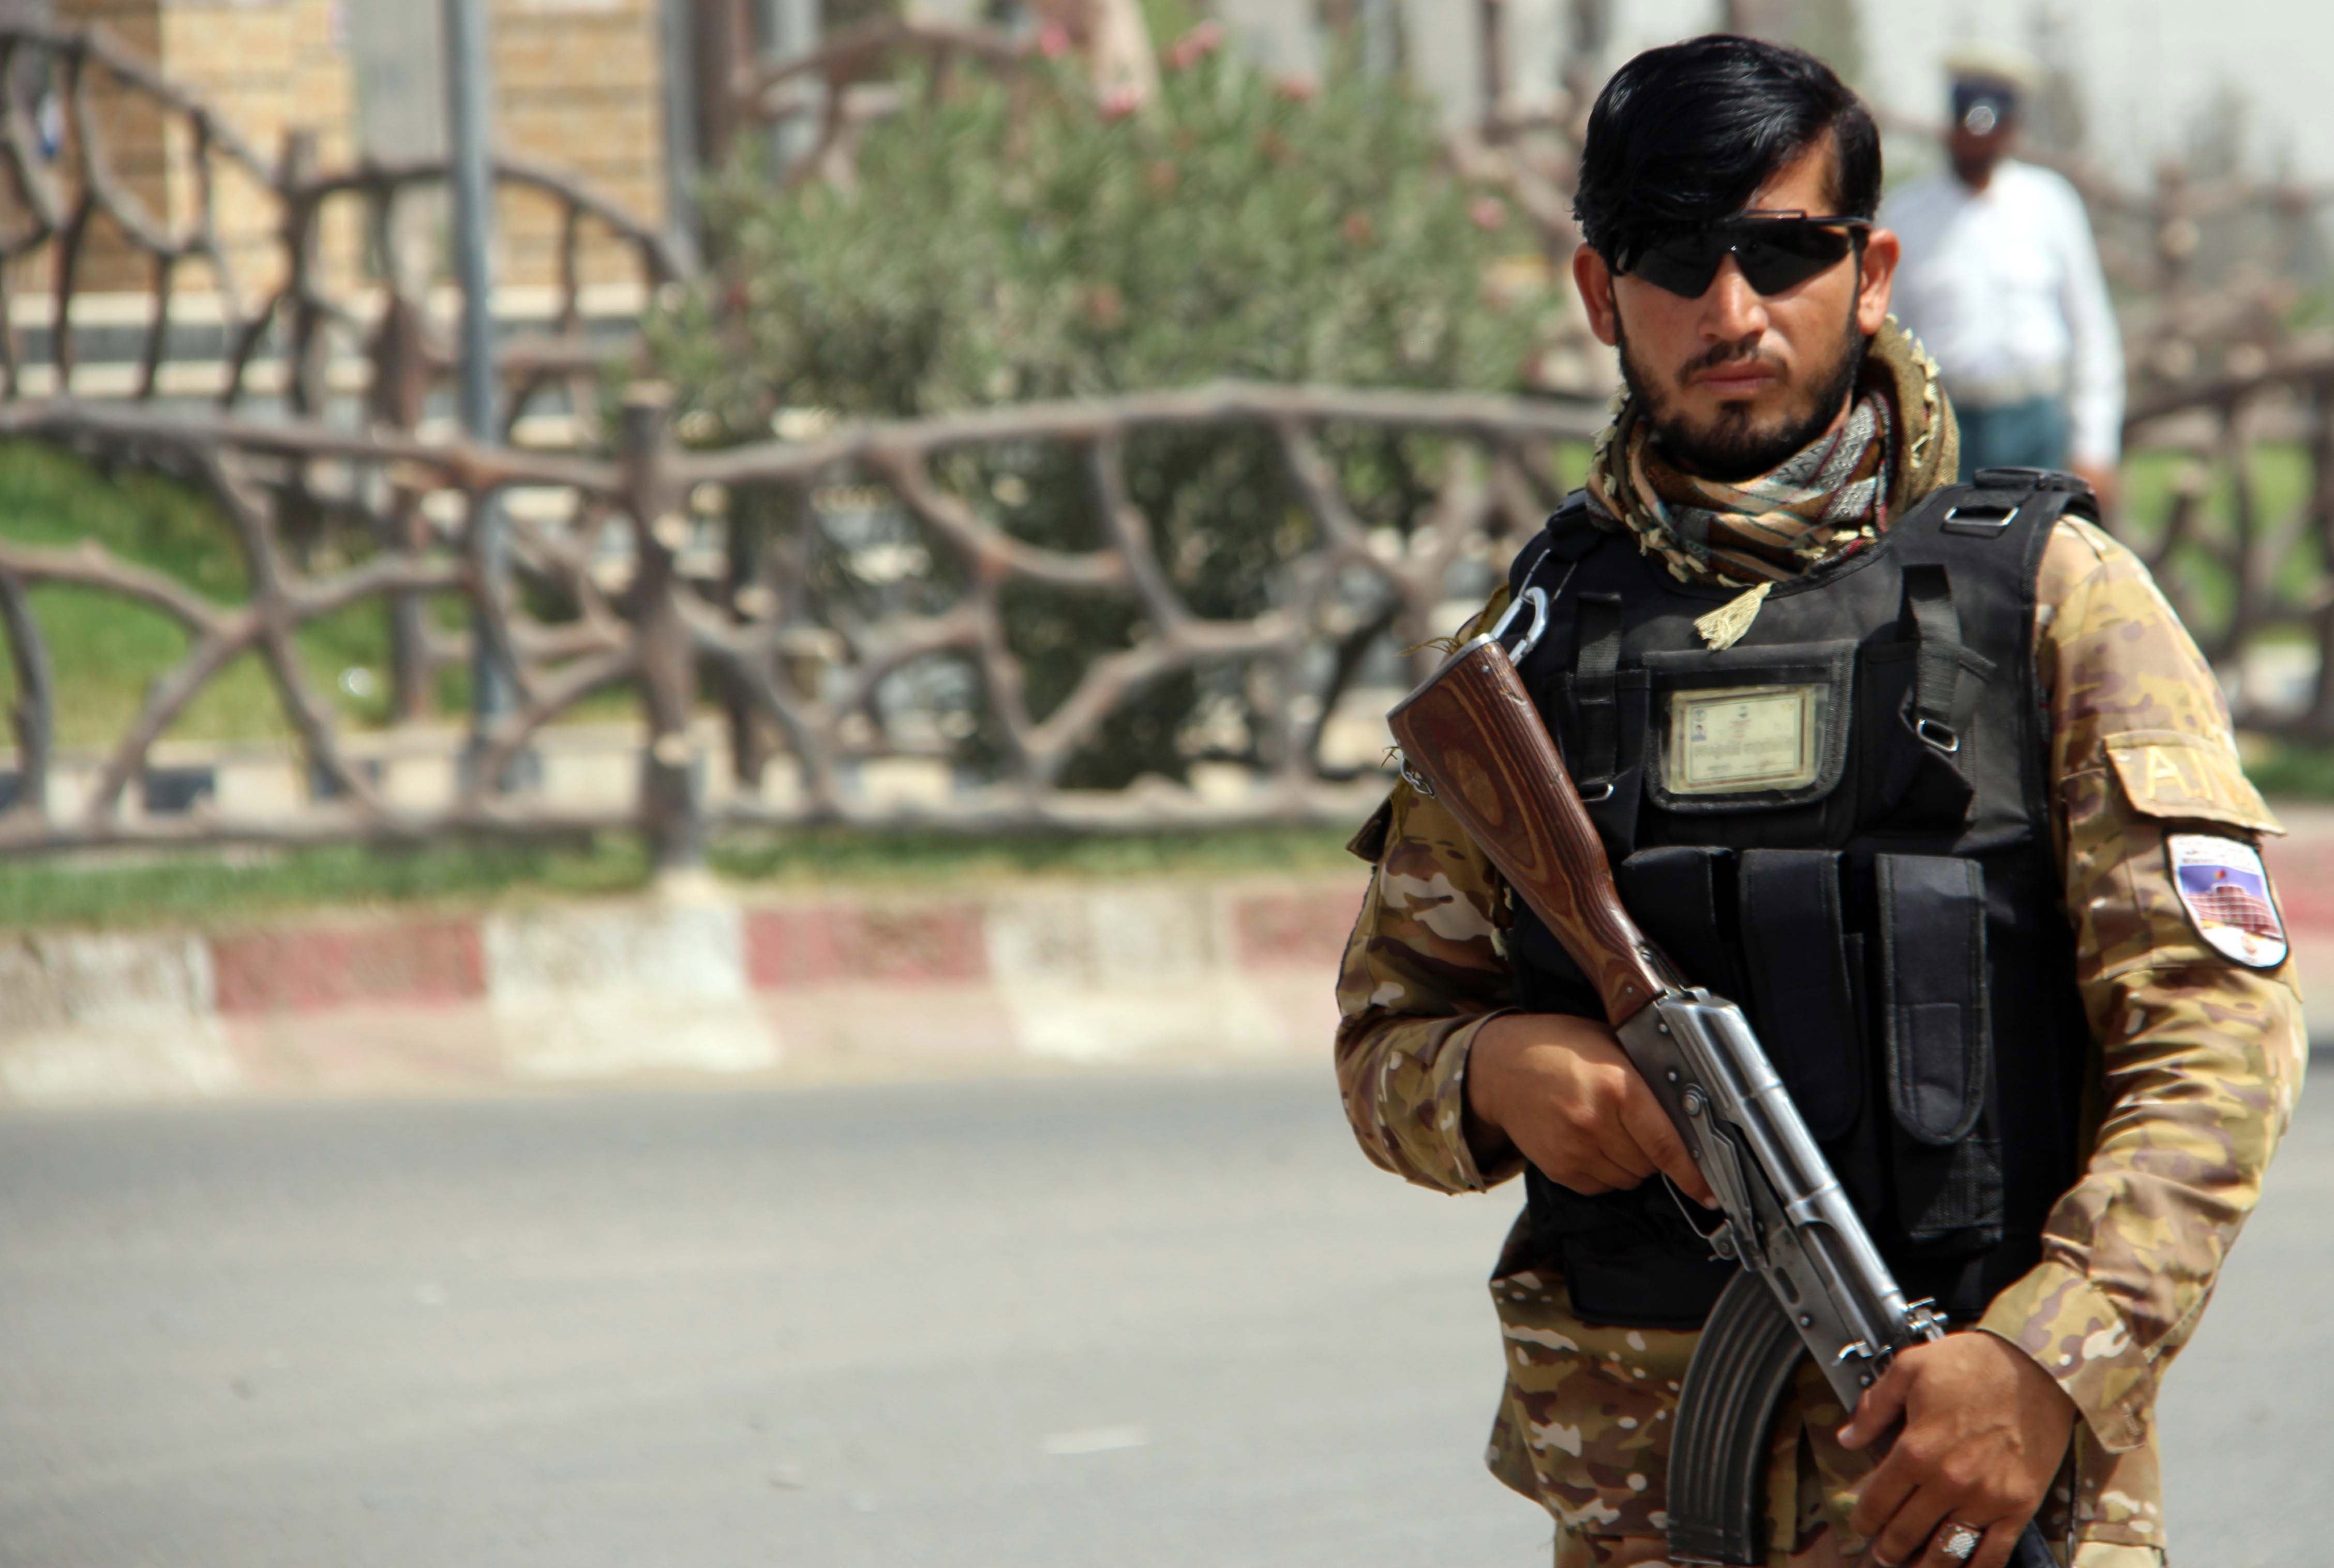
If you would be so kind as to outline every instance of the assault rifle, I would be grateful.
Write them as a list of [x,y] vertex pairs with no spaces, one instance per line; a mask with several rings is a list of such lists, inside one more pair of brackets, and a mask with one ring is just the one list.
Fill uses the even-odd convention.
[[[1490,631],[1465,644],[1388,715],[1409,777],[1446,807],[1591,980],[1625,1053],[1669,1116],[1724,1216],[1705,1236],[1718,1256],[1741,1264],[1712,1310],[1683,1386],[1671,1451],[1666,1535],[1673,1562],[1746,1565],[1765,1563],[1760,1501],[1771,1427],[1803,1354],[1811,1354],[1849,1411],[1903,1349],[1943,1337],[1946,1327],[1930,1303],[1907,1302],[1736,1004],[1685,983],[1633,921],[1616,892],[1609,863],[1552,738],[1514,669],[1545,632],[1549,611],[1546,590],[1528,588]],[[2039,1528],[2030,1522],[2012,1554],[2011,1568],[2053,1568]],[[1512,656],[1504,640],[1526,610],[1531,625]]]

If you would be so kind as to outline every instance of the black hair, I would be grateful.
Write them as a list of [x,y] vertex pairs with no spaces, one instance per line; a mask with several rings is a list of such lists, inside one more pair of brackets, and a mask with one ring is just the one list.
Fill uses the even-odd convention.
[[1828,65],[1801,50],[1739,35],[1712,34],[1641,53],[1607,82],[1591,112],[1580,161],[1574,212],[1587,244],[1623,271],[1644,245],[1665,233],[1712,224],[1743,209],[1758,188],[1793,158],[1829,136],[1835,149],[1832,213],[1869,219],[1877,213],[1883,177],[1879,134],[1869,110]]

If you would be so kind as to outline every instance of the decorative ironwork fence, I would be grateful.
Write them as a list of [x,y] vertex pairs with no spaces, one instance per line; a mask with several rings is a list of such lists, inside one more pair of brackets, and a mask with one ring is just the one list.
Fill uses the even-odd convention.
[[[639,822],[668,864],[692,857],[707,822],[914,821],[952,825],[1105,827],[1347,815],[1384,781],[1377,716],[1453,621],[1452,601],[1481,594],[1558,495],[1555,446],[1593,435],[1596,415],[1507,399],[1223,384],[1191,391],[989,411],[913,423],[843,427],[808,439],[690,456],[674,444],[658,389],[634,389],[613,462],[250,421],[54,404],[0,408],[0,438],[26,438],[179,475],[211,496],[251,586],[247,600],[225,603],[92,545],[56,551],[0,543],[0,609],[17,678],[18,790],[0,825],[3,850],[148,842],[417,838],[459,831],[528,833]],[[483,736],[445,800],[405,805],[352,758],[346,726],[304,675],[296,640],[303,626],[366,602],[473,605],[519,669],[520,708]],[[1128,497],[1125,451],[1165,431],[1267,438],[1280,455],[1293,504],[1252,615],[1196,613],[1155,521]],[[126,809],[158,742],[220,670],[247,653],[264,662],[313,785],[310,801],[249,818],[211,806],[165,817]],[[29,598],[48,584],[95,590],[165,614],[185,630],[189,648],[69,801],[58,788],[52,659]],[[1065,766],[1161,680],[1210,672],[1241,732],[1218,746],[1212,789],[1158,780],[1130,791],[1065,788]],[[546,726],[619,687],[634,692],[644,735],[636,800],[599,813],[565,811],[506,782]],[[1116,645],[1078,649],[1075,679],[1042,710],[1031,703],[1009,604],[1031,590],[1122,603],[1128,614]],[[1049,457],[1085,473],[1090,525],[1083,544],[1039,545],[1016,533],[1012,476]],[[514,544],[521,589],[506,601],[485,601],[473,517],[483,496],[521,489],[564,498],[563,517],[529,506]],[[378,548],[339,572],[302,572],[285,541],[286,504],[318,490]],[[1400,501],[1355,489],[1354,443],[1394,442],[1426,488]],[[809,492],[855,485],[892,525],[881,539],[837,539]],[[931,728],[931,703],[886,704],[887,684],[953,669],[961,726]],[[849,574],[875,554],[909,563],[889,574],[901,610],[854,612]],[[868,768],[921,764],[926,788],[906,805],[869,792]],[[729,514],[751,493],[797,519],[755,539]],[[699,678],[731,707],[728,749],[719,756],[699,713]],[[387,525],[417,502],[450,522],[417,540]],[[466,654],[457,616],[436,615],[448,659]],[[1335,755],[1341,720],[1362,738]]]
[[[341,170],[319,168],[314,136],[295,131],[275,159],[264,155],[208,105],[96,30],[0,25],[0,399],[76,396],[185,409],[262,412],[396,435],[420,433],[448,399],[455,360],[450,304],[430,283],[435,257],[407,255],[429,229],[404,221],[448,186],[446,160],[364,161]],[[543,210],[554,225],[553,282],[531,326],[509,326],[495,350],[506,386],[503,439],[597,446],[601,380],[611,364],[636,358],[639,310],[658,288],[689,275],[685,259],[664,233],[555,169],[504,158],[494,169],[498,203]],[[455,657],[404,595],[391,618],[392,717],[425,717],[431,673]],[[353,518],[304,463],[282,453],[273,525],[298,558]],[[398,489],[385,509],[362,517],[389,540],[415,541],[428,533],[423,490]],[[586,295],[595,277],[629,279],[625,315],[593,322]],[[113,333],[112,352],[94,363],[83,342],[94,331]],[[209,427],[197,415],[179,427],[190,441]],[[128,158],[117,142],[134,130],[140,157]]]

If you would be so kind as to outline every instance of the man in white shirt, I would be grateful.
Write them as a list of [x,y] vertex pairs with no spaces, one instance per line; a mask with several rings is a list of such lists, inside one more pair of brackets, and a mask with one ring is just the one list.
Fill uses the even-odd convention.
[[1961,421],[1963,477],[1991,466],[2072,468],[2112,504],[2124,404],[2124,371],[2120,341],[2084,206],[2062,176],[2008,157],[2018,129],[2019,103],[2031,72],[2014,58],[1963,54],[1950,61],[1953,120],[1946,137],[1951,169],[1905,187],[1886,200],[1880,222],[1901,236],[1904,255],[1895,288],[1895,313],[1934,357]]

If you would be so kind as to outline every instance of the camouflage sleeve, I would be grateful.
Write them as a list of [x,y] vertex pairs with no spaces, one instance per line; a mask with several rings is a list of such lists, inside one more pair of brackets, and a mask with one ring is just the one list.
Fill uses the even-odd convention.
[[2288,1121],[2306,1063],[2306,1037],[2290,971],[2243,968],[2199,939],[2173,887],[2164,840],[2179,829],[2250,840],[2281,829],[2242,773],[2216,678],[2137,558],[2088,523],[2063,523],[2045,553],[2038,614],[2038,654],[2053,721],[2051,764],[2067,910],[2078,938],[2078,976],[2098,1058],[2087,1169],[2047,1220],[2041,1264],[1992,1302],[1981,1325],[2031,1353],[2069,1394],[2104,1448],[2123,1452],[2146,1439],[2160,1377],[2193,1332],[2227,1251],[2258,1198],[2263,1172]]
[[1360,1144],[1372,1161],[1418,1184],[1448,1192],[1479,1191],[1516,1173],[1521,1161],[1509,1151],[1490,1169],[1481,1169],[1467,1135],[1464,1077],[1468,1054],[1483,1023],[1511,1007],[1513,982],[1500,932],[1506,902],[1496,873],[1445,809],[1405,785],[1399,786],[1354,845],[1376,864],[1339,974],[1336,1063],[1343,1102]]
[[[1374,864],[1373,875],[1339,969],[1336,1066],[1344,1106],[1362,1149],[1375,1164],[1414,1183],[1447,1192],[1480,1191],[1520,1171],[1521,1158],[1503,1148],[1495,1165],[1484,1169],[1471,1139],[1464,1089],[1467,1058],[1483,1023],[1512,1008],[1513,978],[1502,936],[1508,918],[1505,890],[1496,871],[1446,808],[1404,784],[1396,788],[1348,847]],[[1452,642],[1478,634],[1505,608],[1508,596],[1503,587]]]

